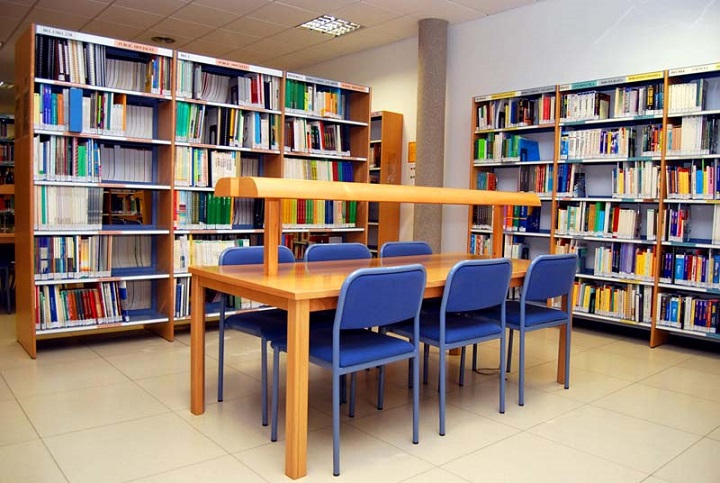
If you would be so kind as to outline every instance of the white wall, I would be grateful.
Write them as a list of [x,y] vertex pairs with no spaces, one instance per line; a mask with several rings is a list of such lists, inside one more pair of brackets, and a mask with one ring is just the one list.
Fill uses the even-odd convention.
[[[445,186],[469,187],[471,100],[474,96],[496,92],[658,70],[720,61],[720,0],[546,0],[533,5],[450,27],[448,42]],[[404,113],[406,140],[414,140],[417,90],[417,38],[407,40],[345,57],[304,70],[311,74],[369,85],[373,88],[373,110],[393,110]],[[464,250],[466,245],[467,210],[459,207],[445,207],[443,217],[443,251]],[[405,220],[403,226],[412,225],[412,220]]]

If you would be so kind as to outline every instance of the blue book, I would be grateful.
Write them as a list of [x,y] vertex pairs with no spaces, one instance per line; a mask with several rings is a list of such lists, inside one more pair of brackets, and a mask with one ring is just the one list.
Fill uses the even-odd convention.
[[[124,322],[130,322],[128,307],[128,301],[127,286],[126,281],[122,280],[117,282],[119,301],[121,320]],[[114,289],[111,292],[114,299],[115,293]]]
[[520,138],[518,148],[519,158],[520,156],[520,161],[540,161],[539,149],[538,141],[531,140],[524,138]]
[[674,276],[675,282],[685,279],[685,258],[684,254],[675,254],[675,265]]
[[68,113],[69,129],[70,132],[82,132],[83,128],[83,93],[82,89],[73,87],[69,89]]

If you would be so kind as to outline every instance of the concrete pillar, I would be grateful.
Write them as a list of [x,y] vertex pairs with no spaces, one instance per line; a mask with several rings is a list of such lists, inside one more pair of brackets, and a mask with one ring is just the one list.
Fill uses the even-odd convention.
[[[419,23],[418,58],[418,84],[416,144],[417,148],[416,175],[415,182],[417,186],[443,187],[445,123],[447,39],[448,21],[440,19],[421,19]],[[442,205],[432,204],[417,204],[414,208],[413,239],[427,241],[436,253],[440,253],[442,229]]]

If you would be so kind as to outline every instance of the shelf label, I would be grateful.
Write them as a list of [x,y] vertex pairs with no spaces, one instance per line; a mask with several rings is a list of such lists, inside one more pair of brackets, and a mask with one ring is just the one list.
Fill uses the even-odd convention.
[[565,84],[560,86],[560,91],[573,90],[597,87],[598,83],[597,79],[592,81],[587,81],[569,84]]
[[692,74],[698,73],[711,72],[720,70],[720,63],[715,63],[711,64],[707,64],[703,65],[672,69],[669,72],[669,76],[674,76]]
[[304,75],[295,73],[287,72],[286,77],[291,80],[297,80],[297,81],[313,83],[326,86],[340,88],[348,90],[352,90],[365,93],[369,92],[369,87],[357,85],[349,83],[336,81]]
[[128,41],[120,40],[115,40],[114,45],[115,47],[142,52],[153,54],[158,54],[160,49],[157,47],[148,45],[140,44]]
[[627,82],[633,82],[647,80],[653,80],[663,78],[663,71],[657,71],[655,72],[650,72],[642,74],[631,75],[627,77]]

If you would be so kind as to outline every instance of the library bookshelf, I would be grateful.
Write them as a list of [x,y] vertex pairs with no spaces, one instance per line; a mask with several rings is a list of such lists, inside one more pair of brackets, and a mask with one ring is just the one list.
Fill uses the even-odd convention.
[[[32,358],[37,356],[37,340],[143,327],[172,341],[175,324],[189,323],[190,265],[215,264],[224,247],[263,243],[264,200],[214,196],[214,187],[221,177],[254,176],[339,180],[367,183],[370,88],[220,59],[33,24],[16,44],[16,154],[29,161],[16,167],[17,243],[17,339]],[[367,202],[304,201],[300,210],[297,203],[284,207],[280,241],[290,233],[330,232],[348,241],[366,241]],[[206,313],[211,316],[219,311],[218,297],[208,296]],[[233,310],[256,309],[254,302],[236,299]]]
[[[580,257],[574,297],[574,315],[594,322],[625,325],[649,330],[651,347],[664,343],[670,334],[719,341],[720,265],[720,185],[718,181],[720,149],[720,64],[710,64],[475,97],[473,101],[473,155],[471,187],[536,192],[544,201],[538,222],[521,211],[505,216],[503,252],[507,255],[534,256],[540,253],[576,252]],[[489,243],[486,233],[493,220],[477,208],[469,214],[469,250],[482,251]],[[535,241],[540,235],[549,241],[543,245]]]
[[15,216],[14,207],[14,171],[15,167],[14,162],[14,116],[5,114],[0,114],[0,244],[8,244],[14,242],[14,220]]
[[[370,121],[370,127],[369,174],[371,183],[395,185],[402,184],[402,141],[403,119],[402,114],[388,111],[371,112]],[[368,212],[368,245],[374,253],[386,242],[399,240],[400,205],[396,203],[384,203],[370,202]]]

